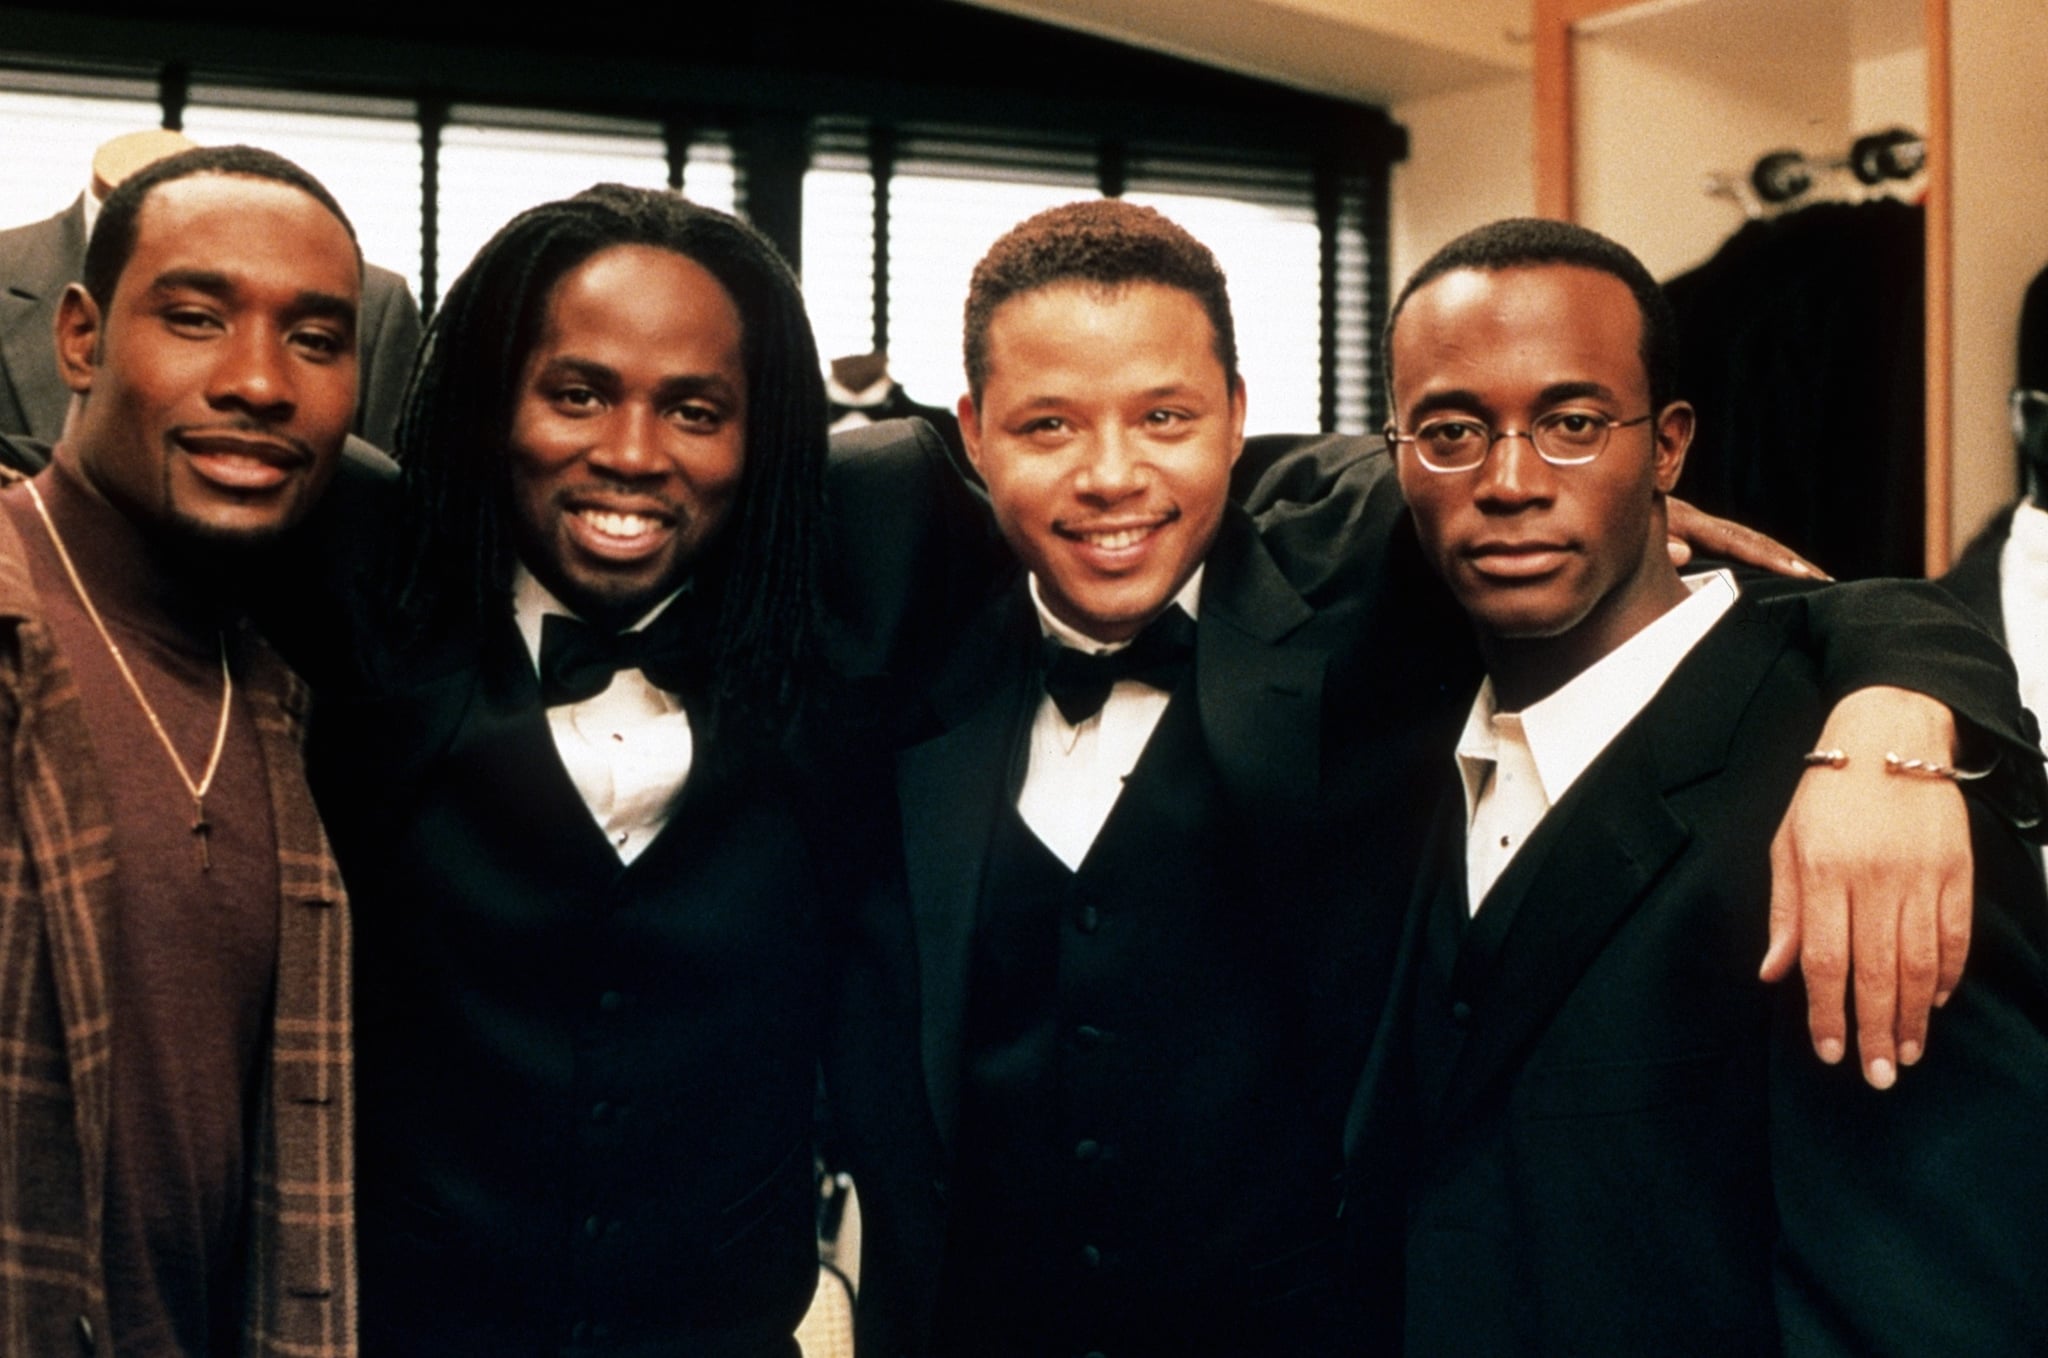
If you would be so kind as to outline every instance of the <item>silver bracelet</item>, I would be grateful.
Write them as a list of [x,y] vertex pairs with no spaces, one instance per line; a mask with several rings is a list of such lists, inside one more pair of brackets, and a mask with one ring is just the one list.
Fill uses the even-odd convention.
[[1969,771],[1935,761],[1903,757],[1893,752],[1885,754],[1885,769],[1888,774],[1954,781],[1967,781],[1982,778],[1988,773],[1989,769]]
[[[1903,757],[1894,752],[1887,752],[1883,759],[1886,774],[1952,781],[1968,781],[1983,778],[1990,769],[1969,771],[1936,761]],[[1816,748],[1801,757],[1806,767],[1846,768],[1851,760],[1847,752],[1839,748]]]

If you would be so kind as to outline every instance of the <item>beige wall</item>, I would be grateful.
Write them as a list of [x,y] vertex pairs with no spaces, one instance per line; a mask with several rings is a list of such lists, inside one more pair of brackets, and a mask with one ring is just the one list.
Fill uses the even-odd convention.
[[[1652,5],[1591,26],[1578,40],[1579,219],[1633,246],[1659,276],[1670,276],[1707,258],[1742,222],[1738,208],[1702,191],[1710,170],[1745,175],[1760,153],[1784,145],[1816,154],[1842,150],[1854,135],[1896,124],[1926,130],[1928,85],[1918,0],[1700,0],[1685,5]],[[1953,206],[1952,526],[1957,548],[2016,491],[2003,399],[2014,378],[2013,345],[2021,294],[2048,251],[2048,0],[1950,0]],[[1411,158],[1393,176],[1392,271],[1397,284],[1434,247],[1468,225],[1533,208],[1530,162],[1533,97],[1528,80],[1516,78],[1398,103],[1391,111],[1411,134]]]
[[[1893,124],[1926,127],[1925,54],[1917,48],[1851,60],[1852,29],[1840,0],[1821,5],[1833,14],[1813,16],[1806,0],[1780,0],[1806,18],[1778,35],[1768,59],[1700,59],[1695,30],[1702,18],[1667,11],[1656,23],[1624,21],[1596,27],[1578,43],[1582,160],[1578,186],[1581,220],[1630,244],[1663,277],[1705,260],[1743,221],[1736,204],[1706,195],[1707,174],[1722,170],[1742,178],[1764,151],[1791,146],[1816,154],[1844,149],[1853,135]],[[1410,132],[1410,159],[1395,169],[1392,184],[1392,275],[1397,285],[1429,252],[1463,229],[1494,218],[1533,211],[1533,88],[1525,75],[1394,103],[1389,113]],[[1772,3],[1736,0],[1753,32]],[[1716,0],[1691,7],[1711,25]],[[1901,0],[1878,0],[1889,11]]]
[[1579,221],[1630,246],[1658,278],[1670,277],[1707,259],[1745,219],[1736,203],[1707,194],[1705,184],[1713,171],[1745,176],[1761,154],[1783,147],[1820,150],[1845,144],[1849,81],[1846,67],[1815,64],[1808,78],[1785,85],[1769,79],[1728,79],[1723,71],[1698,69],[1661,43],[1640,41],[1630,29],[1613,29],[1585,36],[1575,45],[1579,156],[1576,189]]
[[1950,0],[1953,127],[1954,333],[1952,519],[1958,550],[1989,515],[2016,493],[2004,398],[2014,379],[2014,345],[2020,302],[2027,283],[2048,258],[2048,0]]
[[1534,207],[1532,83],[1525,75],[1394,105],[1390,113],[1410,134],[1410,156],[1395,168],[1390,187],[1390,275],[1395,289],[1436,249],[1466,229],[1501,217],[1532,214]]
[[1923,48],[1916,48],[1856,62],[1850,71],[1850,127],[1859,134],[1899,125],[1924,132],[1927,120],[1927,84],[1926,55]]

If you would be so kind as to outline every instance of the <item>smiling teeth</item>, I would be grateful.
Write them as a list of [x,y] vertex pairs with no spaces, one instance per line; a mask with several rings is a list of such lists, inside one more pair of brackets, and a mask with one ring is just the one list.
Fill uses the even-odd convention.
[[585,522],[597,531],[608,536],[624,538],[636,537],[655,530],[658,526],[657,520],[644,515],[629,513],[586,510],[579,514]]
[[1145,538],[1151,530],[1147,528],[1130,528],[1106,533],[1093,533],[1084,535],[1086,540],[1090,545],[1107,550],[1119,550],[1134,546]]

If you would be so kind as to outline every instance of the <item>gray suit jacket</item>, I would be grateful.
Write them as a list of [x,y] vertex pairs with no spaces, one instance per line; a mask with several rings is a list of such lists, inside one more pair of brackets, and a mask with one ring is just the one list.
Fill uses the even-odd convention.
[[[25,434],[50,445],[58,441],[70,395],[57,369],[53,336],[54,317],[65,286],[79,277],[86,250],[83,195],[61,212],[42,221],[0,232],[0,434]],[[365,265],[358,330],[361,361],[356,431],[379,448],[391,447],[422,328],[418,309],[402,276],[370,263]]]

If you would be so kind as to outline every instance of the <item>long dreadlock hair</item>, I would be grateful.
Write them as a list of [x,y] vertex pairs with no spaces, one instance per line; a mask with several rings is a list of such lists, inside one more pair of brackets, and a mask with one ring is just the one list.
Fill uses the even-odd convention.
[[397,622],[413,638],[440,624],[487,626],[505,613],[515,559],[510,520],[509,438],[526,361],[539,338],[553,289],[571,270],[607,248],[648,245],[686,257],[710,272],[731,296],[741,320],[748,421],[741,482],[731,517],[692,573],[700,598],[715,601],[710,724],[730,728],[732,717],[762,735],[780,732],[792,716],[814,656],[827,417],[821,366],[795,278],[770,242],[745,222],[666,192],[605,184],[522,213],[496,233],[452,286],[425,337],[396,438],[404,491],[395,551]]

